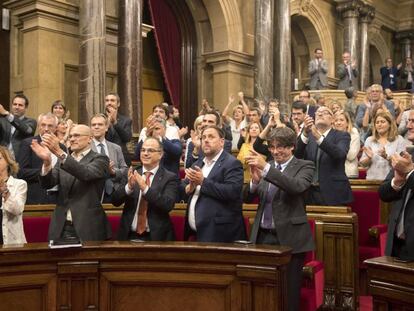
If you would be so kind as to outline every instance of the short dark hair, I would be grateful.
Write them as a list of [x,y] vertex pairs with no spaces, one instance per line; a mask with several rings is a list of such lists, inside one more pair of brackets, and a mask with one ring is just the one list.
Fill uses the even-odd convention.
[[209,129],[213,129],[218,133],[219,137],[223,139],[225,138],[225,134],[223,130],[220,127],[216,126],[208,126],[204,128],[203,128],[201,132],[201,137],[202,135],[203,134],[205,130]]
[[287,127],[277,127],[279,128],[275,128],[268,134],[267,141],[268,145],[269,145],[273,142],[277,142],[280,146],[285,147],[296,147],[296,144],[297,138],[296,134],[291,128]]
[[120,103],[120,98],[119,94],[118,94],[114,92],[109,92],[109,93],[105,95],[105,97],[109,95],[115,96],[117,100],[117,103]]
[[290,108],[295,109],[301,109],[305,114],[307,110],[307,108],[306,104],[301,101],[296,101],[292,103],[292,107]]
[[12,100],[13,103],[14,99],[19,98],[23,99],[25,102],[25,107],[27,108],[29,104],[29,101],[27,97],[23,94],[18,94],[14,96]]
[[[158,139],[154,137],[150,136],[146,138],[145,139],[143,142],[150,140],[153,140],[157,142],[158,146],[162,153],[163,151],[163,146],[162,142]],[[142,146],[141,147],[142,149]]]
[[220,115],[217,111],[213,110],[211,110],[206,112],[202,115],[206,115],[210,114],[215,116],[216,118],[216,125],[219,126],[221,125],[221,119]]
[[252,107],[251,109],[250,107],[250,111],[256,111],[257,112],[259,117],[260,117],[262,113],[261,112],[260,108],[256,107]]
[[352,87],[349,87],[344,90],[346,91],[344,91],[347,98],[350,99],[354,97],[354,90],[356,90]]
[[316,53],[318,51],[324,52],[323,51],[321,48],[315,48],[314,53]]
[[153,113],[156,108],[160,108],[160,109],[164,110],[166,116],[168,117],[169,113],[168,115],[168,111],[167,107],[162,104],[156,104],[158,105],[154,105],[152,109],[152,111]]

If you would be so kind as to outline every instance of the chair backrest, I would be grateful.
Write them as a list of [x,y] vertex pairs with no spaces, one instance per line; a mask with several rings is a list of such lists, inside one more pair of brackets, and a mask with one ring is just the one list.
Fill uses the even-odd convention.
[[184,239],[184,230],[185,220],[185,216],[179,215],[170,215],[171,223],[172,221],[175,237],[176,241],[183,241]]
[[372,244],[372,240],[369,235],[369,230],[372,226],[380,224],[380,211],[381,205],[379,195],[377,191],[371,190],[372,191],[364,190],[353,190],[354,201],[351,205],[352,211],[358,215],[359,239],[359,245],[369,246]]
[[119,215],[107,215],[108,221],[109,221],[111,225],[112,235],[112,240],[116,240],[117,238],[118,231],[119,229],[121,216]]
[[48,242],[48,232],[50,221],[50,217],[37,217],[23,216],[23,225],[27,242],[29,243],[44,242]]

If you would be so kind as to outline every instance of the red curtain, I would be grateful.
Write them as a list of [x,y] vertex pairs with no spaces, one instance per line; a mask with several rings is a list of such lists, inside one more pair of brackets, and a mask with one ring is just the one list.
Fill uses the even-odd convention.
[[148,0],[149,8],[153,25],[158,54],[163,72],[165,83],[173,105],[176,107],[180,107],[181,93],[181,34],[177,20],[167,3],[163,0]]

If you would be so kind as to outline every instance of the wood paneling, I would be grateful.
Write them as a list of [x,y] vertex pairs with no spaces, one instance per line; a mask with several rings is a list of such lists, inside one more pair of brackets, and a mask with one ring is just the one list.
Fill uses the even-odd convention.
[[[286,310],[286,266],[290,259],[290,249],[285,247],[257,246],[242,246],[233,244],[189,243],[172,242],[162,243],[104,242],[99,243],[87,242],[82,248],[49,250],[46,244],[33,244],[16,247],[9,246],[0,248],[0,292],[1,310],[119,310],[176,311],[233,310]],[[6,304],[8,309],[2,308]]]

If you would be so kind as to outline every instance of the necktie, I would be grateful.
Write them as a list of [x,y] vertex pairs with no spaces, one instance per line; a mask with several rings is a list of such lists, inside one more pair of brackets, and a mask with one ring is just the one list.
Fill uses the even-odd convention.
[[319,181],[319,169],[320,163],[321,151],[318,145],[317,150],[315,162],[315,171],[312,182],[312,185],[317,185]]
[[[139,205],[138,214],[137,233],[140,234],[144,233],[146,229],[147,219],[148,203],[146,199],[145,199],[143,195],[141,195],[141,199]],[[146,182],[147,186],[150,186],[150,176],[153,174],[149,171],[144,173],[146,178]]]
[[[105,180],[105,192],[107,195],[111,195],[113,191],[113,183],[111,179],[112,178],[109,178]],[[99,143],[98,146],[100,147],[100,151],[99,151],[101,155],[103,155],[107,156],[103,143]]]
[[100,154],[105,155],[107,155],[103,144],[101,143],[98,144],[98,145],[100,148]]
[[[264,211],[263,213],[262,228],[267,229],[272,229],[273,227],[273,214],[272,210],[273,200],[277,187],[271,183],[269,183],[269,187],[266,195]],[[282,168],[280,164],[279,164],[275,167],[281,171]]]

